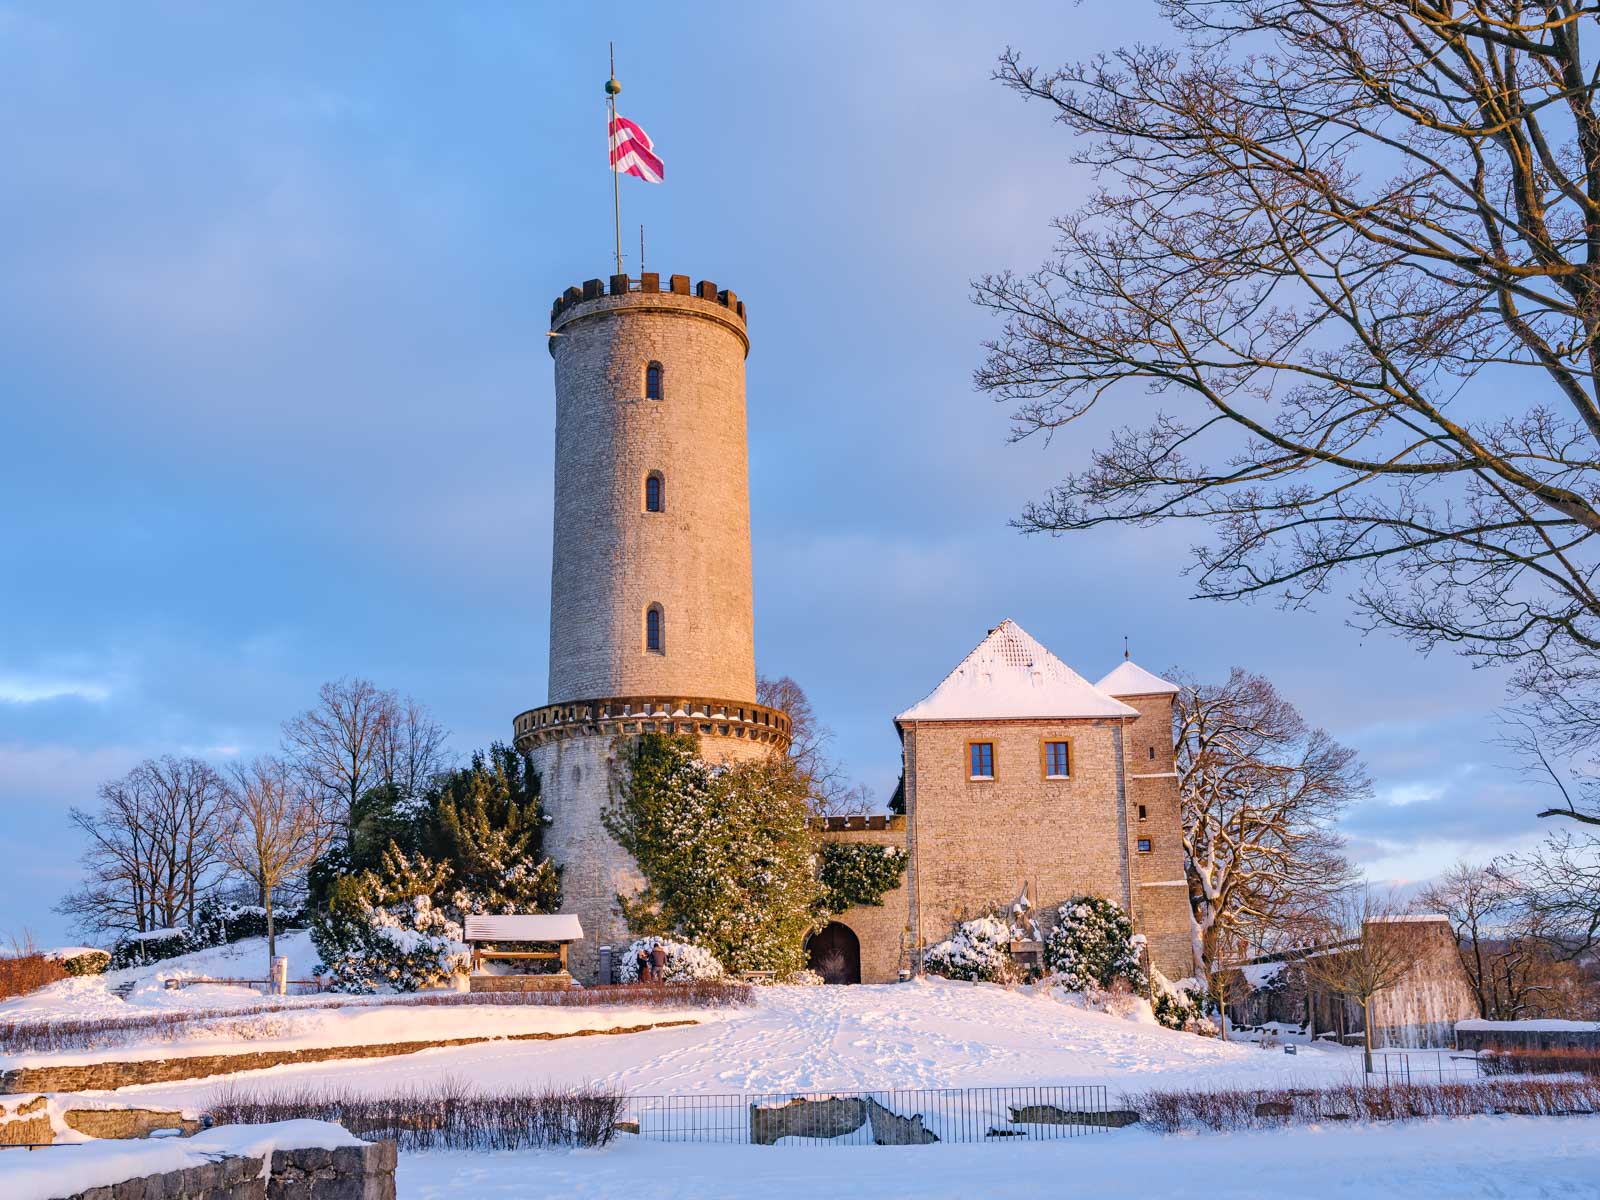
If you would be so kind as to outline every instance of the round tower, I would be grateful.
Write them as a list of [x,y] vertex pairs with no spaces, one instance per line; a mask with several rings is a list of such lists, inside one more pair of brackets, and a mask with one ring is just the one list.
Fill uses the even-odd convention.
[[515,738],[540,774],[548,815],[546,850],[563,869],[563,911],[578,914],[586,934],[569,959],[576,978],[593,980],[600,946],[628,940],[614,897],[640,883],[634,863],[605,831],[600,816],[612,799],[621,739],[646,732],[696,733],[707,758],[730,759],[765,754],[788,743],[786,714],[756,704],[744,371],[749,346],[743,302],[710,282],[646,274],[635,280],[621,274],[568,289],[552,306],[549,345],[555,366],[555,498],[548,701],[514,719]]

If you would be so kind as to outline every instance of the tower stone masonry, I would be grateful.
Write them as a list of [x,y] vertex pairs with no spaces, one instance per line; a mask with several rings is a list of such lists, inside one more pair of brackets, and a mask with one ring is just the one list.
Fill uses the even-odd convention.
[[569,958],[574,976],[587,983],[596,977],[599,947],[629,939],[614,898],[641,883],[635,864],[605,830],[601,815],[614,796],[621,739],[644,732],[696,733],[707,758],[729,760],[765,755],[788,744],[789,726],[785,713],[756,704],[744,364],[749,348],[744,303],[713,283],[644,273],[637,281],[621,274],[568,289],[552,306],[549,344],[555,367],[555,488],[548,702],[515,718],[515,739],[540,774],[548,816],[546,850],[563,869],[563,911],[578,914],[586,933]]

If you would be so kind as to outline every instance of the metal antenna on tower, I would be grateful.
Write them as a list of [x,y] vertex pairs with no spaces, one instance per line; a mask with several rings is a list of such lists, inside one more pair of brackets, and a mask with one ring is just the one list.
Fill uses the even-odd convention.
[[620,91],[620,85],[615,77],[614,56],[614,43],[608,43],[610,62],[610,75],[605,86],[608,102],[609,117],[607,138],[608,144],[608,158],[613,174],[615,251],[617,275],[622,273],[622,259],[620,245],[620,185],[616,151],[616,96]]
[[1124,659],[1128,661],[1130,657],[1129,652],[1129,647],[1128,636],[1124,634]]
[[645,245],[644,226],[642,222],[639,228],[640,240],[639,268],[642,275],[645,263]]

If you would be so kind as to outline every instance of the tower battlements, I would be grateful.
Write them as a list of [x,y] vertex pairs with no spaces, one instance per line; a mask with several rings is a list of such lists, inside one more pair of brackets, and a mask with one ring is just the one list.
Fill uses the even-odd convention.
[[[664,283],[658,273],[644,273],[636,278],[623,274],[611,275],[609,280],[589,279],[580,286],[569,287],[552,302],[549,328],[556,333],[573,320],[622,308],[641,307],[688,313],[704,310],[704,315],[725,321],[742,337],[747,318],[745,303],[730,289],[720,289],[713,281],[703,280],[691,285],[690,275],[673,274]],[[549,350],[554,356],[553,338]]]

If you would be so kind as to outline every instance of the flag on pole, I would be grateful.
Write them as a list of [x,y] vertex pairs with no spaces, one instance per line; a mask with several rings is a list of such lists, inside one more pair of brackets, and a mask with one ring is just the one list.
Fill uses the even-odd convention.
[[640,178],[650,183],[662,183],[664,176],[664,164],[653,152],[653,144],[645,131],[632,121],[612,112],[610,136],[610,165],[615,172]]

